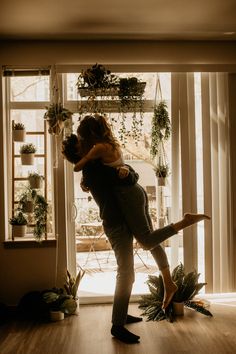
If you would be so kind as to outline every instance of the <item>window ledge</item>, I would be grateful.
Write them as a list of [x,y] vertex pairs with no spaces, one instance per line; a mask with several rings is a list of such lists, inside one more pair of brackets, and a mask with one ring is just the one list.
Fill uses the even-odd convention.
[[49,240],[43,240],[40,242],[38,242],[34,240],[8,240],[3,242],[4,246],[4,248],[8,249],[23,248],[39,248],[52,247],[56,247],[56,239],[51,239]]

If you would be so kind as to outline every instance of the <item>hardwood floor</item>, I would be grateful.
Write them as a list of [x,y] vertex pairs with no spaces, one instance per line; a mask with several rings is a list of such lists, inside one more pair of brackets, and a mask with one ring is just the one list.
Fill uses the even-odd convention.
[[[71,316],[60,322],[48,323],[39,323],[16,321],[12,322],[0,327],[0,353],[3,354],[186,354],[231,354],[236,353],[236,302],[211,304],[210,310],[213,314],[214,318],[209,318],[190,310],[185,310],[185,317],[179,317],[176,322],[170,323],[166,321],[158,322],[148,322],[144,321],[140,323],[128,325],[129,330],[141,336],[140,343],[130,345],[122,343],[111,337],[110,333],[111,305],[94,305],[81,306],[79,316]],[[129,313],[135,315],[140,315],[140,311],[137,304],[130,304]]]

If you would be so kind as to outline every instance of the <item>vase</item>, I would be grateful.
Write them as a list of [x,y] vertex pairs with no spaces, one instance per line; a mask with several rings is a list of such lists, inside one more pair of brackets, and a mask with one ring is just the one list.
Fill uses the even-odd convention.
[[21,130],[13,130],[12,133],[13,141],[18,142],[24,142],[25,140],[26,135],[26,131],[23,129]]
[[184,303],[182,302],[173,302],[173,311],[174,315],[179,316],[185,315],[184,314]]
[[21,161],[22,165],[34,165],[34,153],[30,153],[26,154],[22,154],[20,155],[21,157]]
[[64,313],[61,311],[55,311],[51,310],[50,313],[50,317],[51,321],[60,321],[64,319]]
[[26,225],[12,225],[12,238],[14,239],[16,237],[24,237],[26,233]]

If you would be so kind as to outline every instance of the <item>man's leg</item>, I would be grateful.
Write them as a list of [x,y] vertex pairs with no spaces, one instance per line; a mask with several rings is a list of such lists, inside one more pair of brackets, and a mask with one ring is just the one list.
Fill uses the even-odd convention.
[[124,342],[129,343],[135,343],[139,341],[139,337],[128,331],[124,326],[129,320],[129,318],[127,322],[127,316],[129,301],[132,290],[134,279],[134,271],[133,248],[133,237],[125,224],[114,227],[105,227],[105,232],[109,240],[114,251],[117,263],[117,270],[116,285],[113,303],[112,320],[113,325],[111,331],[112,335]]

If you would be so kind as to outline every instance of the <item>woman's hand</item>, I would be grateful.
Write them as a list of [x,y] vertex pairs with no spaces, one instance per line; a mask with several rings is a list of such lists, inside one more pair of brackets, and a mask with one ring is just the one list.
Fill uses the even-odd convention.
[[122,167],[117,167],[118,172],[118,176],[122,179],[127,177],[129,173],[129,168],[126,166],[120,166]]
[[89,192],[89,188],[84,184],[84,181],[82,177],[80,184],[81,188],[83,192]]

